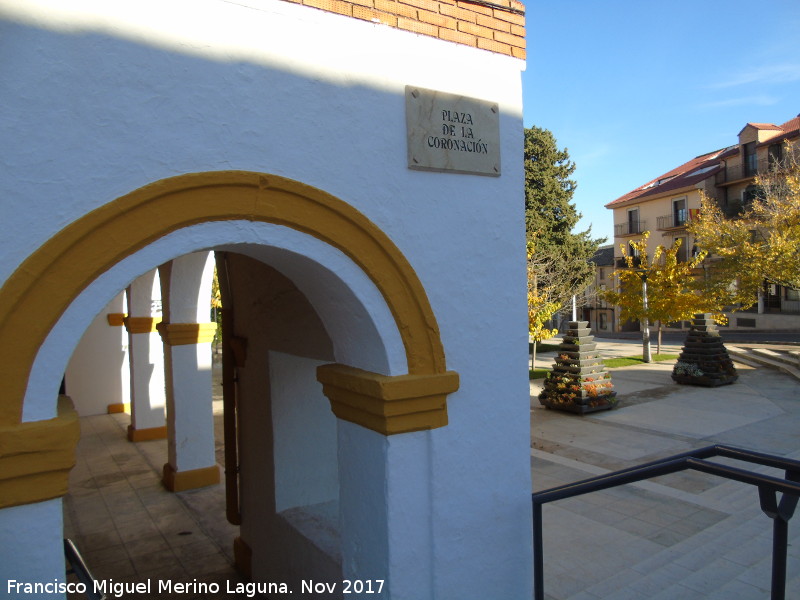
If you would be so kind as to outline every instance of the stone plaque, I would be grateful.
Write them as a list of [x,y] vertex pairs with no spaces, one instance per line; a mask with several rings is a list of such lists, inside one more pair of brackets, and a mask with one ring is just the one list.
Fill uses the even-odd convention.
[[500,176],[499,119],[499,109],[497,103],[411,86],[405,86],[408,157],[408,165],[410,169],[442,171],[491,176]]

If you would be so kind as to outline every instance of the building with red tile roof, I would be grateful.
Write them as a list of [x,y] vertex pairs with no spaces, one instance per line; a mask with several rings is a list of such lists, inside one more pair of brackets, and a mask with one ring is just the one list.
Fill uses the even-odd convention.
[[[793,143],[800,139],[800,115],[780,125],[768,123],[747,123],[738,134],[738,142],[728,147],[701,154],[608,203],[605,207],[613,211],[614,219],[615,264],[619,267],[623,266],[621,248],[641,237],[644,232],[650,232],[648,252],[652,253],[657,245],[670,246],[680,239],[682,260],[688,259],[694,243],[685,226],[699,212],[702,195],[714,199],[728,215],[735,216],[754,198],[756,175],[764,172],[782,158],[786,142]],[[800,313],[800,299],[796,290],[788,290],[775,286],[768,286],[761,312]],[[734,319],[730,325],[735,328],[737,320],[748,326],[771,328],[763,318],[753,326],[753,319]],[[618,328],[638,328],[638,324],[620,324]]]

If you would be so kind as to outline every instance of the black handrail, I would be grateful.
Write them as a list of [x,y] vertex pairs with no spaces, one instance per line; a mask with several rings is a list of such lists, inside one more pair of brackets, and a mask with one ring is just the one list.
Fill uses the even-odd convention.
[[[788,535],[788,521],[793,515],[800,498],[800,461],[723,445],[713,445],[611,473],[560,486],[532,494],[533,517],[534,573],[534,600],[544,600],[544,567],[542,525],[542,504],[577,496],[688,469],[692,469],[757,486],[762,511],[773,520],[773,551],[771,600],[785,600],[785,590]],[[725,457],[784,470],[786,474],[784,479],[705,460],[712,457]],[[778,491],[784,495],[778,500],[777,495]]]
[[80,553],[71,539],[63,539],[64,547],[64,551],[68,566],[67,574],[74,573],[80,582],[84,584],[86,588],[86,596],[92,600],[106,600],[106,594],[96,591],[95,580],[85,563]]

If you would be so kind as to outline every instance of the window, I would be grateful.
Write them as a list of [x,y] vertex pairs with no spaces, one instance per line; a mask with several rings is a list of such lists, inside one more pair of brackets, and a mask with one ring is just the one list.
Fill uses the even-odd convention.
[[791,301],[800,301],[800,290],[788,288],[784,288],[785,290],[785,299]]
[[742,198],[742,206],[746,208],[752,205],[753,201],[759,196],[759,187],[755,185],[750,185],[743,191]]
[[687,262],[689,254],[688,241],[686,237],[681,237],[673,240],[673,244],[677,243],[679,240],[681,244],[676,257],[679,262]]
[[775,167],[781,163],[783,152],[783,148],[781,144],[771,144],[768,149],[769,167],[771,168]]
[[[638,248],[633,245],[633,242],[628,242],[628,256],[632,257],[633,261],[632,263],[634,267],[639,267],[641,263],[641,257]],[[623,260],[624,266],[627,266],[627,262]]]
[[686,197],[673,200],[673,227],[680,227],[686,224],[687,216]]
[[727,207],[728,203],[728,187],[722,187],[717,189],[717,204],[721,207]]
[[605,269],[601,267],[601,268],[598,269],[598,276],[600,280],[605,280]]
[[608,317],[606,313],[605,312],[601,312],[600,314],[599,312],[599,328],[602,330],[607,330],[608,328]]
[[757,170],[756,142],[751,142],[744,145],[744,173],[746,177],[754,175]]
[[639,214],[639,208],[628,209],[628,233],[632,234],[641,233],[640,229]]

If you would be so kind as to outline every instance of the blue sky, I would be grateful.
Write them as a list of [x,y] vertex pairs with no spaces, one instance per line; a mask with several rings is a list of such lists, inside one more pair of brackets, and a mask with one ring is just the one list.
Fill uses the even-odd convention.
[[613,243],[613,215],[604,205],[667,171],[700,154],[736,143],[736,136],[748,121],[780,124],[800,114],[800,0],[675,0],[657,2],[650,0],[526,0],[527,69],[523,76],[524,125],[548,128],[578,166],[573,178],[579,183],[573,201],[583,217],[578,227],[581,231],[591,225],[594,237],[606,236]]

